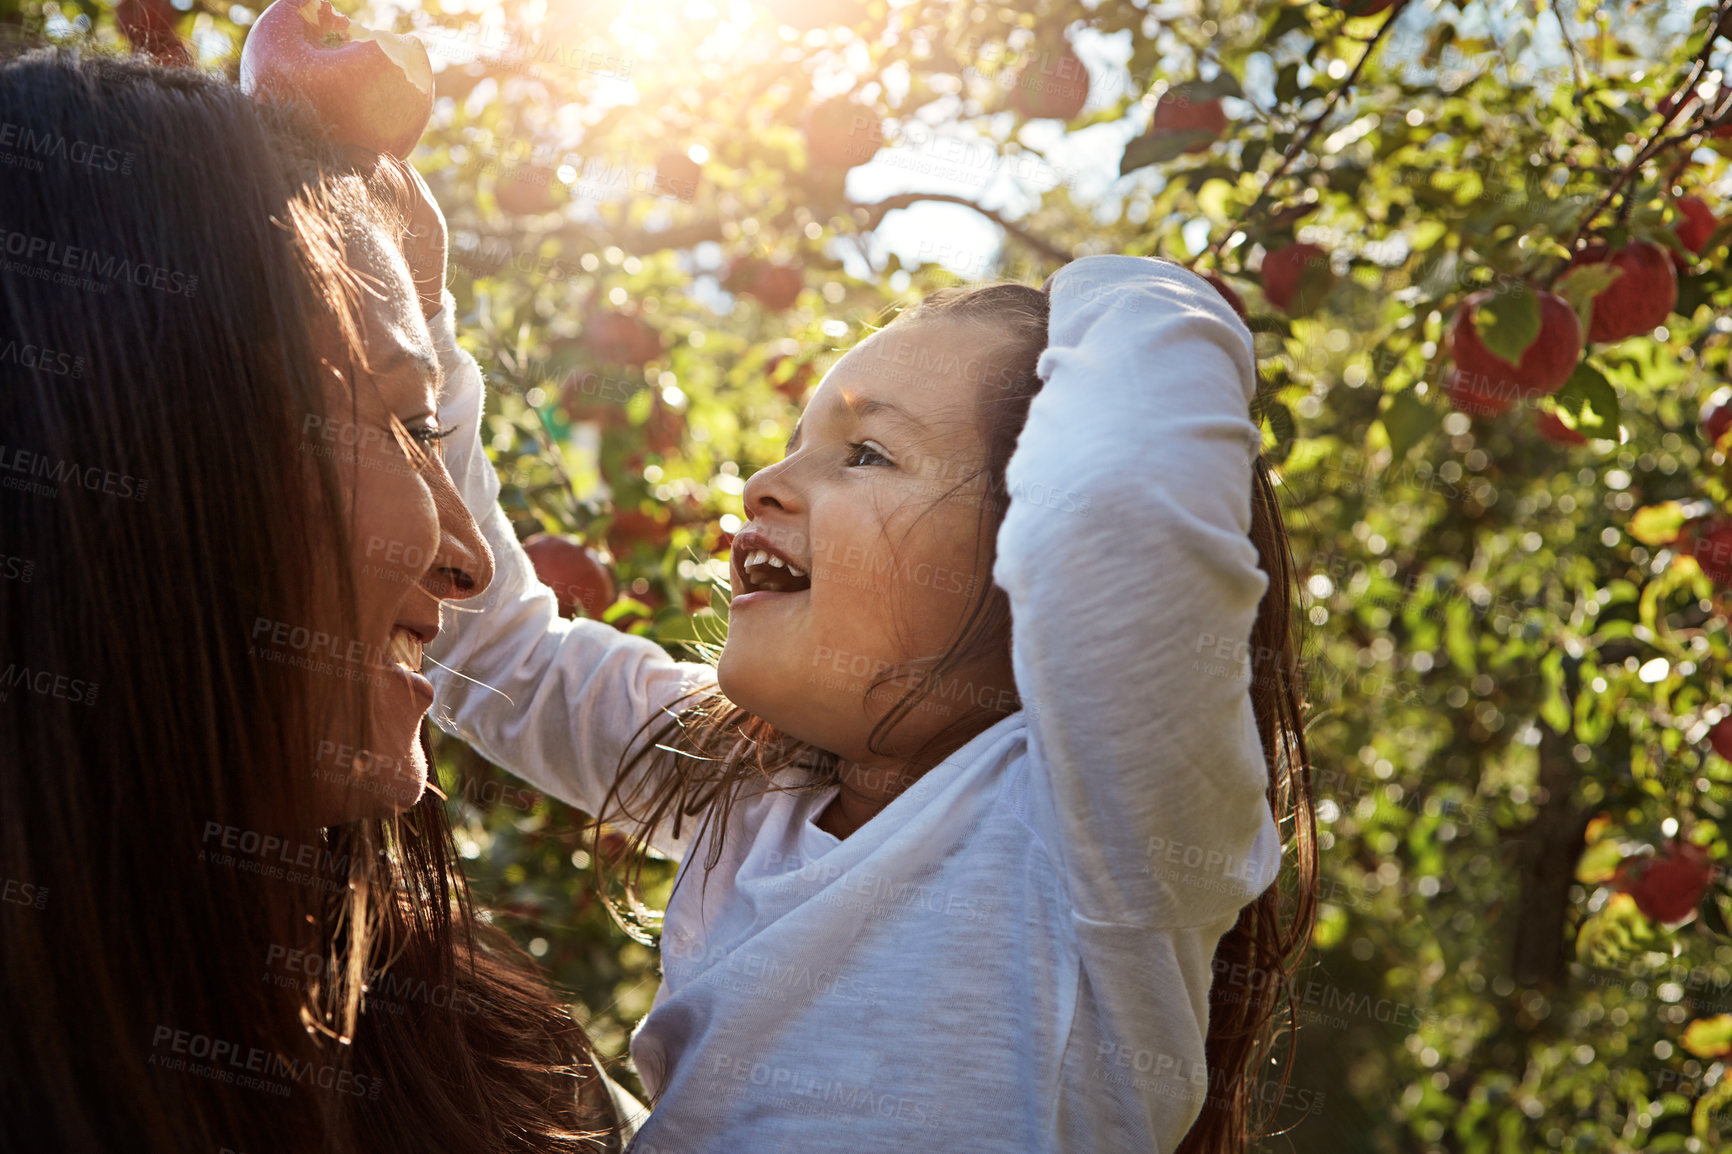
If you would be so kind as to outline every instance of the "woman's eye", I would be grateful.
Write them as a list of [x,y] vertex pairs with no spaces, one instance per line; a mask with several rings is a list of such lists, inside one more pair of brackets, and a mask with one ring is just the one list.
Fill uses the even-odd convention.
[[448,437],[454,432],[455,428],[442,428],[432,425],[425,425],[409,429],[409,435],[419,443],[425,446],[431,446]]
[[845,463],[851,467],[865,466],[875,461],[888,465],[892,463],[879,449],[869,443],[848,443],[849,452]]

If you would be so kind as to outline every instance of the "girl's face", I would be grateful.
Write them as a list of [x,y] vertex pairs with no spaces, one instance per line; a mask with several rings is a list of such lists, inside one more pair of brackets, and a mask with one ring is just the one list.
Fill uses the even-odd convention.
[[[334,460],[346,505],[360,636],[347,636],[334,611],[314,634],[313,675],[338,676],[339,700],[347,704],[354,680],[364,684],[369,716],[364,749],[360,726],[348,723],[319,739],[315,777],[321,824],[391,815],[417,803],[427,782],[427,766],[419,739],[421,720],[434,699],[431,685],[421,673],[422,647],[439,631],[441,600],[473,597],[492,580],[493,558],[442,463],[435,438],[439,369],[430,334],[400,255],[376,229],[350,249],[350,263],[359,272],[376,279],[383,293],[365,295],[361,334],[367,364],[349,367],[335,322],[321,325],[320,352],[324,362],[327,414],[308,414],[303,423],[303,451]],[[336,606],[335,584],[319,604]]]
[[[979,347],[993,335],[979,324],[931,319],[890,326],[849,351],[826,375],[795,428],[783,460],[756,473],[744,488],[748,525],[733,539],[729,630],[718,668],[719,686],[730,699],[793,737],[859,763],[879,759],[866,745],[873,724],[914,684],[906,675],[869,694],[870,685],[895,666],[937,657],[951,645],[971,603],[990,581],[986,541],[980,540],[981,503],[987,492],[978,406],[993,399],[978,358],[958,350]],[[944,674],[936,697],[916,708],[893,729],[885,757],[907,756],[927,737],[974,707],[1009,713],[1014,682],[1007,650]],[[753,560],[760,549],[779,555],[794,568]]]

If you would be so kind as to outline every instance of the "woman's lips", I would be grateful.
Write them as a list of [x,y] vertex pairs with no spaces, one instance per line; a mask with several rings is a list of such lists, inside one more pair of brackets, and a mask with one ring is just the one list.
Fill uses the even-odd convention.
[[420,671],[424,658],[424,641],[418,633],[406,627],[398,626],[393,629],[386,653],[392,663],[382,667],[386,675],[403,680],[417,700],[421,713],[430,707],[434,699],[433,685]]

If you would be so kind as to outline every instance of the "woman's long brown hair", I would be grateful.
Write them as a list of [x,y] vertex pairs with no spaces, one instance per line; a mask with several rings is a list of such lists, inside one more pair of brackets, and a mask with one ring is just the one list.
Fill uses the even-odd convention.
[[355,171],[296,113],[259,107],[220,77],[125,60],[42,51],[0,59],[0,121],[18,133],[31,163],[0,178],[0,348],[0,543],[0,1101],[0,1146],[8,1149],[286,1152],[569,1151],[617,1148],[617,1123],[579,1028],[525,955],[472,912],[437,791],[400,816],[321,829],[308,819],[316,775],[339,774],[368,694],[342,657],[301,633],[335,597],[345,638],[359,637],[353,573],[319,559],[348,558],[348,506],[333,462],[303,433],[331,414],[315,356],[315,326],[335,320],[352,339],[356,283],[343,258],[357,220],[400,228],[389,169]]
[[[1277,1013],[1284,999],[1292,1007],[1290,981],[1309,943],[1316,916],[1318,862],[1310,764],[1304,733],[1305,702],[1298,661],[1300,620],[1292,613],[1297,575],[1269,463],[1259,454],[1253,470],[1251,535],[1269,582],[1251,635],[1253,704],[1269,774],[1267,800],[1284,838],[1285,865],[1277,882],[1245,908],[1216,949],[1206,1049],[1209,1088],[1200,1115],[1178,1149],[1179,1154],[1239,1154],[1255,1134],[1266,1134],[1276,1110],[1258,1107],[1281,1099],[1293,1058],[1290,1048],[1280,1085],[1272,1087],[1262,1073],[1281,1037]],[[688,822],[698,826],[693,844],[707,842],[706,871],[718,863],[732,804],[747,788],[820,789],[839,780],[836,755],[788,738],[711,687],[691,697],[667,719],[647,724],[627,753],[597,823],[597,877],[605,889],[623,890],[623,904],[609,902],[622,926],[647,941],[656,916],[636,896],[648,830],[664,822],[678,835]],[[981,503],[977,572],[991,573],[998,528],[1010,501],[1004,473],[1041,382],[1035,367],[1046,345],[1050,301],[1044,291],[1016,283],[940,289],[894,322],[955,321],[983,326],[995,354],[981,373],[985,498]],[[1010,648],[1011,618],[1008,597],[989,581],[980,583],[964,619],[940,657],[911,668],[887,669],[875,683],[910,686],[876,725],[867,743],[873,750],[940,685],[946,672]],[[935,734],[916,755],[916,764],[933,764],[1004,715],[978,706]],[[604,849],[600,825],[612,819],[635,835]],[[1261,422],[1261,392],[1251,416]],[[960,477],[959,489],[977,477]]]

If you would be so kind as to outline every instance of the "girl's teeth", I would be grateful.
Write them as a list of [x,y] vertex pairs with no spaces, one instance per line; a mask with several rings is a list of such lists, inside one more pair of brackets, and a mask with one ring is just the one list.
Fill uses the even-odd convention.
[[789,573],[795,577],[806,577],[806,571],[790,563],[787,566]]
[[773,555],[767,555],[767,563],[773,566],[780,567],[785,567],[783,561],[780,557]]
[[768,556],[767,551],[759,549],[752,552],[747,559],[747,565],[750,565],[762,563]]

